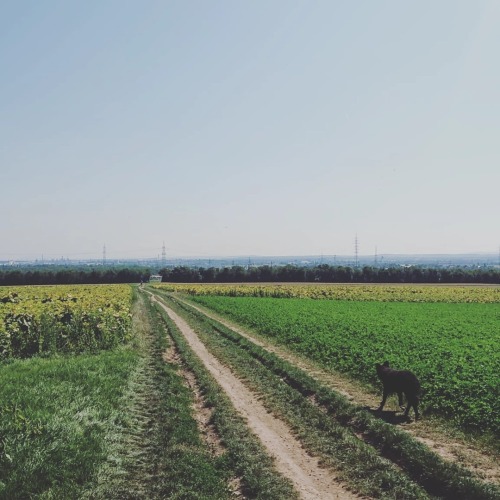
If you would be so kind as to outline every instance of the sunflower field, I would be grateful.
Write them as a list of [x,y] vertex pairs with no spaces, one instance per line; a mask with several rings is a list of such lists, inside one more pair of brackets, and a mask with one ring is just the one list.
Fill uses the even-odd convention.
[[301,298],[336,300],[388,302],[429,302],[452,303],[500,303],[500,286],[420,285],[363,285],[351,284],[347,285],[337,284],[323,285],[311,284],[178,284],[162,283],[153,286],[165,291],[182,293],[195,296],[197,295],[243,297]]
[[11,358],[27,358],[37,354],[48,353],[89,352],[107,349],[128,341],[130,337],[132,292],[129,285],[92,285],[86,286],[60,285],[56,286],[36,286],[0,287],[0,360]]

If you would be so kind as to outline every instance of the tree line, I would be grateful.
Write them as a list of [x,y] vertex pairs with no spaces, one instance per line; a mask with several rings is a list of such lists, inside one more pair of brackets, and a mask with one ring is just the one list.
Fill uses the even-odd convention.
[[314,266],[299,266],[295,265],[275,266],[266,265],[245,267],[241,266],[203,268],[199,267],[179,266],[157,270],[139,266],[117,268],[113,267],[85,268],[72,267],[31,269],[33,268],[0,269],[0,286],[19,285],[87,284],[138,283],[147,281],[152,273],[161,275],[164,282],[189,283],[285,282],[354,283],[465,283],[500,284],[500,268],[489,267],[479,268],[454,267],[446,268],[437,268],[413,266],[405,267],[390,267],[384,268],[368,266],[361,267],[337,266],[322,264]]
[[44,268],[40,269],[22,268],[18,268],[11,270],[0,269],[0,286],[27,285],[45,285],[68,284],[107,284],[130,283],[138,283],[149,278],[151,272],[149,268],[132,267],[130,268],[116,268],[106,267],[87,269],[67,267],[56,267],[52,269]]
[[447,268],[407,267],[393,267],[383,268],[367,266],[357,268],[346,266],[333,266],[325,264],[315,266],[305,267],[292,265],[280,266],[271,266],[267,265],[251,267],[236,266],[220,268],[193,268],[181,266],[170,269],[163,269],[159,272],[165,282],[206,283],[266,282],[317,282],[330,283],[334,282],[347,283],[469,283],[500,284],[500,269],[492,268],[478,268],[472,269],[460,267]]

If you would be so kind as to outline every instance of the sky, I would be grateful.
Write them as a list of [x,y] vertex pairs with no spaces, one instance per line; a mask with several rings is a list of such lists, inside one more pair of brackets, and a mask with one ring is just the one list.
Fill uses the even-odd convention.
[[101,258],[105,245],[107,259],[158,256],[164,243],[167,257],[226,256],[353,255],[356,235],[359,254],[498,252],[500,245],[500,3],[496,0],[386,1],[206,0],[105,0],[84,2],[69,0],[0,0],[0,260]]

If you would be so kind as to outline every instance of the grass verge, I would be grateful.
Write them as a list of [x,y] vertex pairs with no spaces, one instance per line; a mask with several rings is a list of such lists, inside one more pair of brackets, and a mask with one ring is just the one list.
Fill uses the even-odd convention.
[[99,354],[14,361],[0,368],[0,498],[79,498],[87,484],[95,479],[99,464],[105,460],[107,455],[107,436],[113,434],[116,428],[125,424],[120,408],[124,382],[138,360],[137,353],[129,348],[120,348],[114,351],[104,352]]

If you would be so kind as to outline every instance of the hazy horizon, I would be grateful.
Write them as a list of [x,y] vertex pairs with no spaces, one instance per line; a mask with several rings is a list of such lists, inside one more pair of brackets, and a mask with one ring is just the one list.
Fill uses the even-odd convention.
[[[229,254],[207,255],[166,255],[165,260],[168,262],[179,260],[229,260],[234,259],[240,261],[248,259],[254,259],[258,260],[269,259],[298,259],[302,258],[317,259],[328,261],[335,259],[344,262],[347,260],[355,260],[355,252],[346,254],[247,254],[233,255]],[[407,254],[395,253],[358,253],[358,259],[364,261],[377,258],[379,262],[385,258],[420,258],[424,260],[434,258],[463,258],[472,257],[493,259],[495,262],[500,261],[500,250],[497,252],[478,252],[456,253],[427,253],[419,254],[411,253]],[[77,254],[70,256],[61,255],[56,257],[52,256],[40,255],[26,256],[22,258],[12,259],[6,259],[0,258],[0,262],[55,262],[70,261],[75,262],[82,261],[97,262],[102,263],[104,255],[102,253],[98,255]],[[118,261],[161,261],[163,258],[161,253],[137,256],[131,254],[124,256],[109,254],[106,251],[105,262]]]
[[350,2],[276,0],[269,2],[194,1],[144,2],[108,0],[98,3],[51,1],[0,5],[0,62],[4,71],[0,84],[0,208],[4,214],[0,227],[0,261],[31,259],[100,259],[105,245],[108,259],[155,258],[165,244],[167,257],[224,256],[353,255],[356,233],[359,255],[497,253],[500,245],[500,147],[500,68],[496,62],[500,48],[500,3],[493,0],[403,3],[393,0]]

